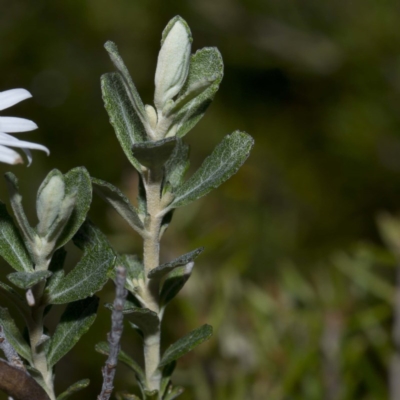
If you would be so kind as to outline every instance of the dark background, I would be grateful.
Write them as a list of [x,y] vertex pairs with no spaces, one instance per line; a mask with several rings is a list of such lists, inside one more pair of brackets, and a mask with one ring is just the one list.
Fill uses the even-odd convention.
[[[248,131],[257,141],[252,155],[237,175],[209,196],[177,212],[163,242],[162,256],[165,261],[204,244],[206,248],[187,287],[167,312],[164,323],[166,345],[203,323],[211,323],[215,329],[214,338],[180,361],[175,381],[188,388],[181,400],[302,399],[384,399],[387,395],[387,366],[391,351],[390,337],[393,260],[382,246],[376,225],[376,215],[381,209],[396,213],[400,199],[400,9],[397,1],[225,0],[158,1],[154,0],[81,0],[47,1],[0,0],[0,91],[24,86],[35,97],[1,113],[35,120],[40,130],[17,136],[44,144],[52,151],[50,156],[35,151],[32,167],[0,165],[1,172],[11,170],[19,176],[26,209],[34,221],[35,190],[50,169],[57,168],[63,172],[83,164],[93,176],[112,182],[133,198],[136,175],[117,143],[102,103],[99,77],[113,68],[102,45],[106,40],[115,40],[145,103],[152,103],[154,73],[162,28],[177,13],[189,23],[194,37],[193,51],[205,46],[217,46],[223,55],[226,73],[220,89],[207,114],[188,136],[193,171],[225,135],[237,129]],[[57,368],[56,385],[58,393],[79,379],[91,378],[91,386],[75,398],[94,398],[100,392],[102,356],[94,353],[94,343],[104,339],[109,328],[109,312],[101,305],[99,316],[91,330]],[[95,197],[89,217],[107,233],[113,245],[120,252],[141,252],[140,238],[100,200]],[[134,375],[123,366],[117,371],[116,389],[134,391]],[[126,328],[122,347],[140,358],[137,336]],[[113,297],[110,282],[101,293],[102,304]],[[0,184],[0,198],[8,199],[4,183]],[[50,329],[62,309],[53,313]],[[4,275],[10,271],[4,264]]]

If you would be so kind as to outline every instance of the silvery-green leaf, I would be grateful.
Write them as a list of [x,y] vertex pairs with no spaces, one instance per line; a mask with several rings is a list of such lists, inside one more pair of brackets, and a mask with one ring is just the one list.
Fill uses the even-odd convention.
[[63,247],[59,248],[53,255],[49,266],[49,270],[53,273],[49,279],[47,285],[47,289],[52,291],[53,286],[57,286],[62,279],[63,279],[65,275],[63,267],[67,253]]
[[64,175],[65,181],[65,196],[76,196],[74,206],[71,214],[66,224],[57,240],[57,248],[64,246],[76,233],[85,220],[92,200],[92,187],[89,172],[83,167],[78,167],[71,170]]
[[119,73],[107,73],[101,77],[101,85],[104,104],[109,116],[110,122],[114,129],[118,140],[125,154],[128,159],[138,172],[141,172],[141,167],[139,163],[132,154],[131,150],[133,145],[146,140],[147,136],[144,127],[131,102],[122,77]]
[[136,159],[140,162],[140,164],[150,169],[157,168],[163,166],[170,157],[175,147],[176,139],[174,138],[169,138],[150,142],[144,142],[133,145],[132,149],[132,153]]
[[45,391],[47,390],[47,386],[43,378],[42,373],[35,368],[31,366],[26,366],[27,370],[29,373],[34,379]]
[[181,267],[177,267],[167,275],[163,284],[160,295],[160,302],[163,307],[177,295],[189,278],[192,272],[195,263],[191,262],[186,265]]
[[86,221],[75,236],[73,240],[76,245],[83,250],[83,255],[81,259],[74,269],[65,276],[58,284],[53,286],[46,291],[46,302],[49,304],[65,304],[91,296],[102,288],[107,281],[109,275],[113,269],[115,261],[115,255],[104,234],[88,221]]
[[18,181],[17,177],[11,172],[7,172],[5,175],[7,186],[10,196],[10,200],[13,211],[19,227],[20,228],[26,245],[31,246],[34,242],[37,235],[30,225],[25,214],[22,204],[22,197],[19,192]]
[[189,73],[188,78],[177,99],[173,107],[169,110],[168,115],[173,119],[173,123],[168,132],[167,136],[175,135],[182,138],[186,133],[192,129],[203,116],[208,107],[211,103],[218,89],[223,76],[223,61],[220,52],[215,48],[203,48],[191,56]]
[[180,339],[172,345],[165,351],[159,364],[159,368],[161,368],[175,360],[176,360],[192,350],[197,346],[207,340],[212,336],[213,330],[210,325],[204,325],[199,327]]
[[120,73],[123,79],[127,93],[131,102],[131,104],[142,123],[145,128],[148,123],[147,113],[146,113],[144,105],[131,77],[127,68],[124,63],[122,58],[119,54],[116,44],[111,41],[107,41],[104,46],[108,53],[113,63]]
[[133,229],[141,233],[144,228],[143,223],[138,214],[137,210],[120,190],[111,184],[104,181],[96,178],[92,178],[92,182],[94,190],[97,194],[117,211],[121,217],[125,219]]
[[77,382],[72,385],[65,391],[58,396],[56,400],[65,400],[75,393],[86,388],[90,383],[90,379],[84,379]]
[[183,86],[187,78],[189,68],[191,45],[192,39],[190,30],[187,24],[181,17],[177,16],[169,22],[162,35],[162,45],[159,53],[155,77],[155,90],[154,103],[158,110],[163,109],[168,100],[173,99],[179,92]]
[[45,236],[58,216],[61,205],[65,195],[64,175],[58,169],[53,169],[46,177],[39,188],[37,195],[36,205],[36,209],[39,222],[37,227],[37,231],[40,236]]
[[161,265],[151,270],[148,274],[148,278],[155,279],[160,279],[167,274],[177,267],[185,265],[193,261],[204,251],[204,246],[191,252],[185,254],[177,258],[170,262]]
[[[141,382],[145,382],[145,376],[143,370],[136,361],[134,361],[131,357],[121,350],[120,351],[118,356],[118,360],[122,362],[134,371],[136,375]],[[97,344],[96,343],[95,350],[100,353],[108,356],[109,354],[109,343],[105,342],[101,342]]]
[[8,309],[0,307],[0,324],[3,328],[5,337],[11,345],[17,352],[20,356],[27,360],[31,365],[32,363],[31,352],[28,344],[23,337],[20,331],[16,325],[14,321],[10,315]]
[[95,320],[98,306],[100,300],[95,296],[88,298],[68,304],[67,308],[61,317],[60,321],[51,339],[46,346],[46,354],[49,367],[54,365],[66,354],[70,351],[79,340],[82,335],[86,333]]
[[42,270],[31,272],[16,272],[6,275],[10,282],[11,282],[16,286],[22,289],[29,289],[35,285],[39,282],[44,280],[48,278],[52,275],[52,271]]
[[20,234],[6,208],[4,203],[0,202],[0,255],[6,260],[8,264],[16,270],[22,272],[29,272],[33,271],[33,264]]
[[175,399],[181,395],[184,391],[184,388],[180,386],[176,386],[172,388],[171,389],[164,398],[164,400],[171,400]]
[[178,187],[182,183],[184,175],[188,169],[190,164],[189,159],[189,146],[184,143],[181,139],[177,139],[176,145],[169,159],[165,165],[165,181],[167,182],[174,188]]
[[214,188],[219,186],[237,172],[237,171],[247,158],[254,143],[254,140],[247,133],[236,131],[230,135],[227,135],[222,141],[214,150],[212,154],[206,158],[201,167],[185,182],[175,190],[175,198],[169,207],[174,208],[186,205],[210,192]]

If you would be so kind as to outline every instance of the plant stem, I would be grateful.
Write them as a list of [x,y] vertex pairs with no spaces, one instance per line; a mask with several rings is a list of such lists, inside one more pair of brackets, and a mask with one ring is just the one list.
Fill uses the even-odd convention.
[[[32,357],[34,366],[41,374],[46,385],[46,390],[51,400],[55,400],[56,398],[54,391],[53,378],[53,374],[51,368],[49,371],[45,350],[43,344],[41,343],[44,332],[44,322],[43,324],[45,306],[42,304],[42,300],[45,287],[45,282],[41,282],[32,288],[35,302],[31,309],[31,319],[28,326]],[[39,264],[36,268],[36,270],[48,269],[49,261],[46,266],[41,268]]]
[[[159,214],[162,208],[161,199],[162,171],[157,169],[147,170],[147,174],[144,181],[145,182],[147,205],[147,216],[145,221],[144,246],[143,260],[145,273],[145,284],[143,296],[147,308],[153,311],[159,315],[160,311],[159,296],[159,283],[155,282],[147,277],[148,273],[159,265],[160,239],[160,234],[162,218]],[[160,390],[161,377],[161,373],[158,369],[158,365],[160,361],[160,344],[161,332],[159,323],[158,329],[150,335],[145,335],[144,340],[144,354],[145,372],[147,389],[151,391],[156,390]]]

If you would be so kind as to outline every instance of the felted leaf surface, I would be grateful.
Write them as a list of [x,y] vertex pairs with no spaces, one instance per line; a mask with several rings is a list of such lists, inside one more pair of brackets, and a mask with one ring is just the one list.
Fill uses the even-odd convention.
[[133,155],[131,150],[134,144],[146,140],[146,134],[143,125],[132,104],[124,83],[123,77],[118,73],[107,73],[101,77],[101,85],[104,104],[109,116],[110,122],[114,129],[118,140],[126,156],[133,166],[141,173],[141,168],[140,164]]
[[99,302],[99,299],[95,296],[71,303],[67,307],[61,318],[53,335],[47,345],[46,352],[49,367],[55,365],[64,355],[68,353],[79,340],[82,335],[86,333],[96,318],[96,314]]
[[148,278],[155,279],[160,279],[174,269],[179,266],[185,265],[193,261],[204,251],[204,246],[191,252],[185,254],[179,257],[168,263],[165,263],[155,268],[148,273]]
[[[122,362],[134,371],[141,382],[145,382],[145,376],[143,370],[131,357],[121,350],[120,351],[118,356],[118,360]],[[96,343],[95,350],[100,353],[108,356],[109,354],[109,344],[106,342],[101,342],[97,344]]]
[[42,270],[43,271],[27,272],[17,272],[9,274],[7,277],[14,285],[22,289],[27,289],[32,287],[39,282],[48,278],[52,275],[52,271]]
[[12,217],[8,213],[5,204],[0,201],[0,254],[11,267],[20,272],[33,272],[33,264],[31,260],[22,238],[18,230],[14,224]]
[[142,122],[142,123],[146,123],[146,114],[144,105],[134,83],[124,62],[118,51],[116,44],[111,41],[107,41],[104,46],[116,68],[117,68],[121,75],[126,88],[126,91],[130,99],[132,106],[135,110]]
[[201,167],[185,182],[175,191],[175,197],[170,206],[175,208],[186,205],[210,192],[214,188],[219,186],[237,172],[237,171],[247,158],[254,143],[254,141],[247,133],[236,131],[230,135],[227,135],[222,141],[214,150],[210,156],[206,158]]
[[87,220],[75,236],[73,240],[76,245],[83,250],[83,255],[77,266],[55,285],[54,285],[46,292],[46,302],[50,304],[64,304],[83,299],[94,294],[101,289],[108,280],[108,276],[114,267],[115,255],[104,234]]
[[176,141],[176,137],[169,138],[160,140],[153,142],[145,142],[134,144],[132,147],[132,153],[134,156],[140,163],[148,168],[155,168],[163,166],[170,157],[175,147]]
[[167,275],[162,287],[160,295],[160,303],[164,306],[176,296],[190,277],[194,265],[193,261],[184,266],[178,267],[174,269]]
[[117,188],[111,184],[99,179],[92,178],[92,182],[94,190],[97,194],[117,211],[121,217],[125,219],[134,230],[141,232],[144,228],[143,223],[140,218],[136,209],[130,202],[122,192]]
[[188,169],[190,164],[189,159],[189,146],[184,143],[181,139],[177,139],[176,145],[169,159],[165,165],[165,180],[174,188],[178,187],[182,183],[184,175]]
[[3,328],[5,337],[12,346],[17,352],[20,356],[27,360],[31,365],[32,363],[31,352],[27,342],[26,342],[11,316],[10,315],[8,309],[0,307],[0,324]]
[[61,247],[71,240],[85,220],[92,200],[92,189],[90,176],[85,167],[78,167],[71,170],[64,175],[65,181],[65,192],[66,196],[73,193],[76,193],[76,203],[71,215],[67,223],[57,241],[57,248]]
[[223,75],[223,63],[222,56],[216,47],[199,49],[191,58],[188,77],[176,101],[175,109],[171,109],[171,113],[176,113],[175,120],[171,130],[175,133],[177,137],[182,137],[193,128],[202,117],[212,101],[222,79]]
[[77,382],[70,386],[67,390],[60,394],[57,398],[57,400],[64,400],[68,398],[75,393],[81,390],[86,388],[90,383],[90,381],[89,379],[85,379]]
[[212,336],[213,331],[211,326],[206,324],[194,330],[187,335],[183,337],[176,342],[172,345],[165,351],[159,364],[159,368],[161,368],[175,360],[176,360],[192,350],[197,346],[207,340]]

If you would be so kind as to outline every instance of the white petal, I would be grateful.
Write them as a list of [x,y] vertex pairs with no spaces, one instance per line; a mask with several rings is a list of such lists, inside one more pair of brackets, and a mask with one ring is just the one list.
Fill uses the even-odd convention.
[[3,162],[9,164],[22,164],[23,162],[22,158],[21,157],[18,153],[13,150],[6,147],[0,145],[0,162]]
[[26,119],[14,117],[0,117],[0,131],[3,132],[13,133],[18,132],[22,132],[31,131],[37,129],[38,127],[33,121]]
[[29,149],[33,149],[45,151],[48,156],[51,152],[45,146],[35,143],[20,140],[12,136],[2,132],[0,132],[0,145],[4,145],[14,147]]
[[24,89],[11,89],[13,90],[9,90],[1,92],[0,93],[0,110],[3,110],[12,106],[24,100],[32,97],[32,96],[29,91],[28,91]]

